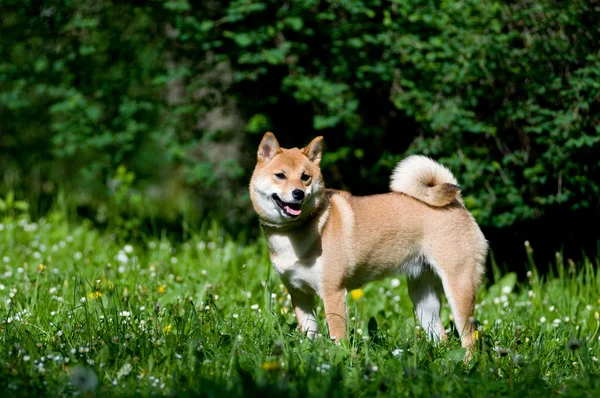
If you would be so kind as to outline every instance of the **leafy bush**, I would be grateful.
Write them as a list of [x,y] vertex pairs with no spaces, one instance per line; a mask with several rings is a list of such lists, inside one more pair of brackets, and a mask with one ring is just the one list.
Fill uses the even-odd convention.
[[241,226],[251,218],[246,187],[257,143],[267,128],[274,131],[284,146],[300,146],[317,134],[324,134],[329,150],[323,162],[329,184],[361,194],[387,190],[389,171],[404,154],[419,153],[435,157],[455,171],[464,190],[466,203],[483,226],[505,228],[562,211],[597,215],[600,174],[599,82],[600,72],[598,10],[594,2],[517,1],[508,3],[469,1],[459,2],[402,1],[265,1],[189,2],[184,0],[129,3],[66,1],[43,2],[2,0],[0,56],[1,167],[9,171],[5,187],[51,196],[58,184],[77,194],[77,202],[97,208],[108,201],[110,177],[121,163],[136,175],[135,185],[145,199],[157,202],[172,218],[185,214],[215,214]]

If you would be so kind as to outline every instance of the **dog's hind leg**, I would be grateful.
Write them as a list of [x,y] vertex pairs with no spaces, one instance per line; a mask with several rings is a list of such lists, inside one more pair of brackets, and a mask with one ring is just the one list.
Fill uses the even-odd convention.
[[445,294],[451,308],[455,324],[460,336],[462,345],[467,350],[464,361],[468,361],[471,357],[471,351],[474,347],[475,339],[475,324],[473,316],[477,289],[480,277],[475,270],[468,267],[461,268],[455,267],[441,267],[440,274]]
[[446,334],[440,318],[441,301],[440,296],[442,285],[440,278],[429,268],[425,268],[419,275],[408,279],[408,293],[413,303],[416,315],[421,325],[425,330],[429,337],[438,340],[446,340]]

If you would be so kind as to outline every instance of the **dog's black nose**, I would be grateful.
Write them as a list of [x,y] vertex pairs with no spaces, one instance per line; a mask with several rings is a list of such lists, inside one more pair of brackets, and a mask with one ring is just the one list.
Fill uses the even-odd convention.
[[305,192],[299,189],[296,189],[292,191],[292,195],[294,199],[298,200],[302,200],[305,196]]

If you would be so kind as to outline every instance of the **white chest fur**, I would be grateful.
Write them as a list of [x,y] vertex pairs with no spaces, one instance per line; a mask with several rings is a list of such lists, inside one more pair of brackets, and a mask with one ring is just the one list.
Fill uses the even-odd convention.
[[310,239],[306,239],[306,236],[296,236],[293,234],[279,233],[275,232],[268,235],[267,239],[270,251],[270,255],[272,263],[285,285],[290,289],[300,290],[307,293],[316,293],[320,295],[322,288],[322,265],[320,249]]

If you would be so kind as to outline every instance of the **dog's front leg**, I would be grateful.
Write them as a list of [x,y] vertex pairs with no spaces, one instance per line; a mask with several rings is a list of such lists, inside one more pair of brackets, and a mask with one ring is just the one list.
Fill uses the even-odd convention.
[[313,294],[308,294],[304,292],[296,290],[289,290],[298,324],[299,327],[302,332],[306,333],[309,338],[314,338],[317,332],[318,328],[317,322],[314,313],[314,304],[315,302]]
[[323,295],[324,307],[329,330],[330,337],[337,342],[346,337],[347,319],[346,297],[347,289],[334,288],[324,289]]

